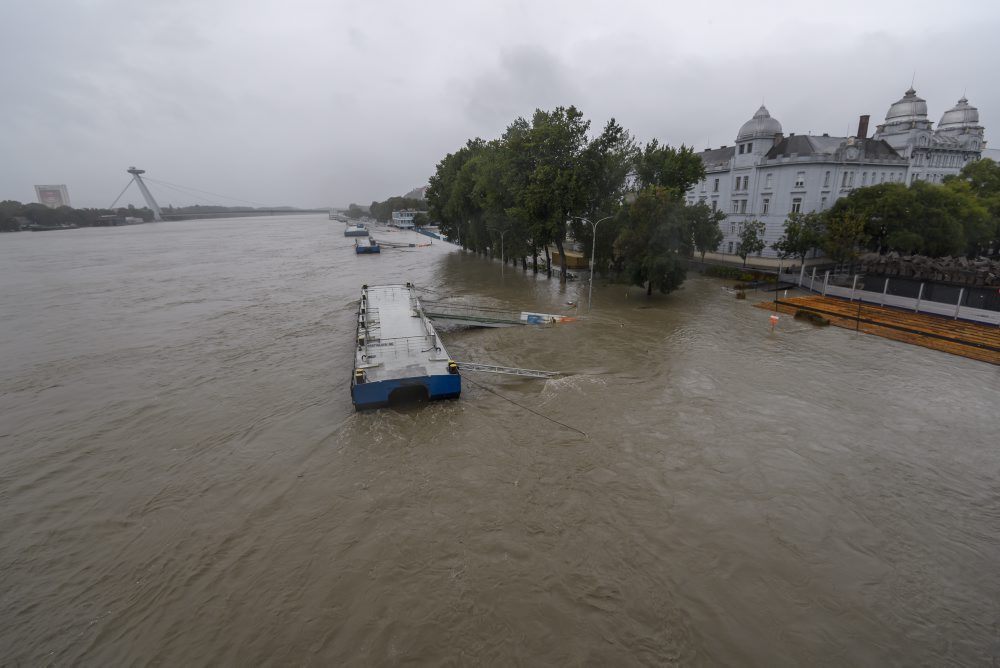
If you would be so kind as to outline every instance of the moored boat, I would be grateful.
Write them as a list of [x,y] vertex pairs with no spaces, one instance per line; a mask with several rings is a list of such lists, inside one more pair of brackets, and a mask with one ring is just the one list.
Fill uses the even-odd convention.
[[363,243],[360,239],[356,238],[355,241],[355,250],[356,254],[373,254],[380,253],[380,247],[378,242],[372,237],[368,237],[367,243]]
[[352,401],[356,409],[384,407],[396,399],[419,399],[430,400],[460,397],[461,379],[457,363],[450,358],[441,340],[424,311],[413,284],[400,285],[363,286],[359,307],[355,346],[355,363],[351,386]]

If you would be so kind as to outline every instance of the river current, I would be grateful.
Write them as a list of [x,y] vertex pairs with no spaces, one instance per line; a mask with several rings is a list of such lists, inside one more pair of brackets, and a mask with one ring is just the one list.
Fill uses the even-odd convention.
[[340,224],[315,215],[170,223],[0,235],[0,663],[19,665],[731,665],[786,666],[987,665],[1000,660],[1000,367],[836,328],[817,328],[783,317],[772,333],[767,312],[732,298],[720,281],[692,275],[677,293],[653,296],[597,280],[590,317],[552,328],[445,329],[442,337],[455,360],[565,372],[547,381],[466,372],[460,400],[356,414],[349,393],[356,304],[362,283],[413,282],[431,298],[465,297],[484,304],[551,313],[586,315],[586,278],[566,285],[469,254],[443,242],[357,257]]

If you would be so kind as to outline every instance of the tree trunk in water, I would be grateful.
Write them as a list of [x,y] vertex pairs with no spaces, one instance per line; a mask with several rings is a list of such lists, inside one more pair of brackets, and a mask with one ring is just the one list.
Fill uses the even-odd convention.
[[533,273],[537,275],[538,271],[538,254],[537,249],[533,249],[532,254],[532,263]]
[[652,285],[652,281],[649,281],[647,285],[646,296],[649,297],[652,295],[653,286]]
[[551,258],[548,247],[546,245],[545,250],[546,268],[547,278],[551,279],[552,275]]
[[560,257],[560,284],[565,284],[567,281],[567,267],[566,256],[563,247],[562,239],[557,237],[555,240],[556,247]]

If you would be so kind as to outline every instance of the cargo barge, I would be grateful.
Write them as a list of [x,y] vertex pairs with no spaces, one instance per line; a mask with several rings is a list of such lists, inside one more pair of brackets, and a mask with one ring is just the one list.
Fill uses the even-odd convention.
[[457,363],[450,358],[441,340],[424,311],[413,284],[401,285],[363,286],[358,312],[355,346],[355,362],[351,385],[352,400],[356,409],[379,408],[398,400],[431,400],[460,397],[461,379]]
[[361,243],[359,239],[355,238],[355,254],[376,254],[380,253],[380,247],[378,242],[372,237],[368,237],[367,243]]

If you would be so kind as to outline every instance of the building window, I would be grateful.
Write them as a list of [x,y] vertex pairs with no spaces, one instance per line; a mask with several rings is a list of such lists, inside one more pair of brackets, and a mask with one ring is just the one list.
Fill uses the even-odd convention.
[[862,177],[862,186],[867,186],[868,177],[867,172],[863,172]]
[[802,199],[800,198],[795,198],[792,200],[791,213],[800,213],[801,209]]
[[804,188],[805,184],[805,174],[804,170],[796,173],[795,188]]
[[830,185],[831,171],[827,171],[825,172],[823,188],[828,188]]
[[744,145],[739,145],[738,149],[738,153],[741,154],[745,153],[744,152]]
[[885,172],[881,172],[880,175],[880,181],[878,182],[883,183],[885,180],[885,176],[886,176]]
[[745,214],[747,210],[747,200],[745,199],[740,201],[740,212],[741,214]]
[[714,178],[714,185],[713,192],[718,192],[719,190],[720,179],[716,178],[715,180]]
[[748,142],[746,146],[746,153],[750,153],[751,152],[753,147],[753,143],[752,142]]
[[717,201],[713,199],[711,203],[711,209],[714,213],[717,209]]
[[770,199],[768,198],[763,198],[762,201],[762,210],[761,208],[762,215],[767,215],[769,211],[769,207]]
[[733,248],[734,244],[731,240],[729,243],[728,241],[728,252],[729,254],[733,254],[734,249]]
[[739,212],[739,201],[734,199],[733,201],[732,199],[732,213],[736,214],[737,213]]
[[743,185],[742,189],[744,190],[748,190],[749,176],[747,175],[748,176],[743,176]]
[[740,177],[738,176],[734,178],[734,185],[733,187],[734,191],[738,191],[740,188]]
[[842,183],[841,187],[846,189],[848,182],[848,173],[844,172],[842,176]]
[[820,205],[821,210],[825,210],[827,202],[827,196],[826,198],[825,196],[821,198],[821,207]]
[[766,173],[765,187],[769,189],[772,188],[773,184],[773,173]]

